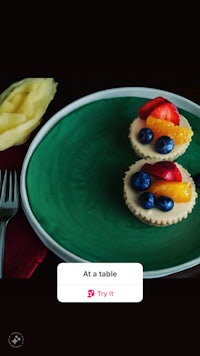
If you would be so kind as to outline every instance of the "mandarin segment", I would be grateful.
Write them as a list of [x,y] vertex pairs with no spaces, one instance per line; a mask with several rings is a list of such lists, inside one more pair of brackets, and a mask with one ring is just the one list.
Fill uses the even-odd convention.
[[186,127],[182,127],[177,125],[169,121],[157,118],[152,117],[151,115],[147,117],[146,122],[146,127],[150,128],[153,132],[154,133],[154,137],[153,139],[154,141],[158,139],[158,137],[166,135],[172,138],[175,144],[183,144],[191,141],[191,137],[193,136],[193,131],[190,129]]
[[173,199],[175,201],[173,202],[182,203],[189,202],[191,198],[192,192],[192,188],[190,183],[188,182],[184,182],[166,181],[158,179],[152,183],[148,191],[154,194],[157,198],[160,196],[167,196]]

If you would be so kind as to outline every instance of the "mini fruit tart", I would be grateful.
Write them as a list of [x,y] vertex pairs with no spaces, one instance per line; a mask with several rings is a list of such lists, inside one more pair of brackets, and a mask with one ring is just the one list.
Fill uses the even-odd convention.
[[190,144],[193,134],[192,129],[188,121],[184,116],[180,114],[176,106],[168,100],[162,97],[157,97],[148,101],[138,109],[138,116],[132,122],[129,129],[129,138],[133,149],[138,157],[145,158],[152,158],[166,160],[174,160],[183,154]]
[[125,202],[131,213],[144,223],[155,226],[167,226],[177,223],[186,218],[192,211],[196,203],[197,193],[195,183],[190,173],[181,165],[173,161],[162,161],[154,159],[140,159],[130,166],[123,179],[124,187],[123,192]]

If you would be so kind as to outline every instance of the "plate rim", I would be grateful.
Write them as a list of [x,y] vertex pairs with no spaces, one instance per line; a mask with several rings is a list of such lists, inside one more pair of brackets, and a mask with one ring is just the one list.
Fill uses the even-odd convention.
[[[123,97],[144,97],[150,99],[158,96],[162,96],[169,100],[174,102],[178,107],[188,111],[194,115],[200,117],[200,106],[196,103],[178,94],[161,89],[150,87],[115,87],[117,88],[105,89],[91,93],[73,101],[62,108],[50,117],[44,124],[33,139],[29,146],[23,161],[20,176],[20,186],[21,202],[22,208],[27,219],[40,240],[44,243],[45,246],[63,260],[67,262],[93,263],[93,262],[83,259],[77,256],[64,248],[55,241],[41,226],[35,217],[30,206],[26,189],[26,176],[29,163],[32,156],[37,147],[49,131],[65,116],[77,109],[85,105],[101,99],[109,99]],[[143,278],[148,279],[159,278],[177,273],[188,269],[200,264],[200,256],[189,261],[172,267],[155,270],[145,271],[143,273]],[[189,111],[187,106],[191,107]]]

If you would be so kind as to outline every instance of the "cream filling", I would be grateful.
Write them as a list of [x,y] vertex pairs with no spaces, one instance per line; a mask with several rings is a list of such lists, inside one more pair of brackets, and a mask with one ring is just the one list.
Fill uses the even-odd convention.
[[[153,141],[148,144],[143,144],[139,142],[138,138],[138,134],[141,128],[146,127],[146,121],[139,118],[135,118],[131,124],[129,130],[129,138],[131,142],[131,144],[136,153],[139,157],[156,158],[164,160],[173,160],[184,153],[189,145],[191,143],[189,142],[179,145],[175,145],[172,151],[167,154],[161,154],[156,152],[154,147],[154,143]],[[192,129],[188,121],[184,116],[180,115],[180,126]]]
[[141,170],[142,166],[147,162],[152,164],[158,161],[157,159],[140,159],[130,166],[124,177],[124,198],[127,205],[131,212],[138,217],[138,218],[151,225],[169,225],[180,221],[188,215],[192,210],[195,204],[197,194],[194,182],[191,176],[187,170],[177,163],[176,164],[180,170],[182,174],[182,181],[190,183],[192,188],[192,193],[191,200],[186,203],[174,203],[173,209],[167,212],[161,212],[158,208],[154,208],[147,210],[141,207],[138,200],[139,196],[142,193],[137,191],[132,188],[130,183],[130,179],[133,173]]

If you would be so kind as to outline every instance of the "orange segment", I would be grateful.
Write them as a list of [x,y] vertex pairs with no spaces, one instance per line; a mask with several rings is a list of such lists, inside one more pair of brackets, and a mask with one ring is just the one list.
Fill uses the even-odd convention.
[[192,190],[190,183],[186,182],[165,181],[161,180],[157,180],[153,182],[148,190],[149,191],[153,193],[156,197],[157,198],[162,195],[164,195],[170,197],[175,201],[173,202],[182,203],[189,202],[191,198]]
[[191,129],[184,127],[179,126],[174,124],[174,123],[162,119],[156,118],[150,115],[146,120],[146,127],[148,127],[153,131],[154,135],[154,142],[158,137],[166,135],[172,138],[173,139],[175,144],[183,144],[191,141],[191,137],[193,136],[193,132]]

